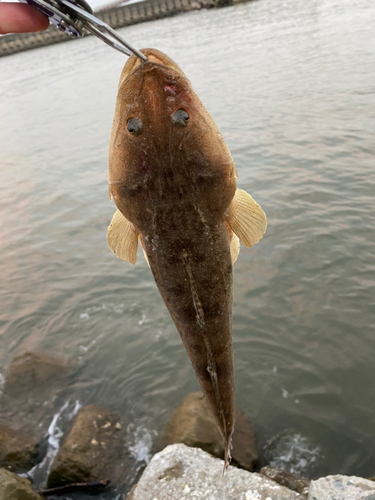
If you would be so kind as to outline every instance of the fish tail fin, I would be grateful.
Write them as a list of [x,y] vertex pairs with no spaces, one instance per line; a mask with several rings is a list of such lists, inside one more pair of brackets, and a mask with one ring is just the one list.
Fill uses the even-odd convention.
[[232,436],[230,436],[225,439],[224,462],[223,475],[223,478],[230,464],[232,458],[231,451],[233,447],[232,444]]

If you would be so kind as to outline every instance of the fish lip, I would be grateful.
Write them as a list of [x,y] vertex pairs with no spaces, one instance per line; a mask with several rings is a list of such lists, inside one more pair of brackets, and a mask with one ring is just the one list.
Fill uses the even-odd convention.
[[[159,57],[165,56],[165,54],[159,53],[153,49],[142,49],[139,51],[148,58],[152,57],[158,59],[159,62],[152,60],[148,59],[148,60],[141,63],[139,59],[135,58],[133,67],[129,72],[126,77],[127,78],[138,70],[142,71],[145,67],[147,69],[150,65],[162,68],[166,68],[174,74],[182,76],[186,78],[184,73],[171,59],[171,65],[162,61]],[[172,66],[175,65],[175,67]]]
[[170,66],[152,61],[148,61],[141,64],[137,66],[128,74],[126,79],[132,76],[138,72],[150,72],[156,69],[161,69],[163,73],[169,76],[176,76],[186,78],[183,73]]
[[[179,66],[171,59],[162,52],[155,49],[144,48],[140,50],[147,58],[147,62],[149,62],[163,66],[168,68],[173,71],[186,77],[186,76]],[[137,67],[142,65],[146,63],[137,64]],[[167,62],[163,61],[163,57],[167,59]]]
[[[131,56],[125,65],[121,74],[119,83],[118,88],[120,89],[124,82],[139,68],[146,67],[151,64],[166,68],[176,74],[180,74],[186,78],[185,74],[174,61],[160,51],[156,49],[144,48],[139,51],[146,56],[148,60],[144,62],[139,59],[134,55]],[[166,59],[164,62],[164,58]]]

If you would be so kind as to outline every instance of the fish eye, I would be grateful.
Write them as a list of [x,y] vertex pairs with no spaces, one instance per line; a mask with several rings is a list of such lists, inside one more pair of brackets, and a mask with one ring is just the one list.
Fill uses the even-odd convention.
[[189,115],[186,110],[182,109],[178,109],[171,115],[172,119],[172,120],[177,126],[182,127],[186,127],[188,124],[189,119]]
[[139,118],[135,117],[132,117],[128,119],[127,124],[127,129],[132,135],[137,136],[141,135],[143,130],[142,126],[142,122]]

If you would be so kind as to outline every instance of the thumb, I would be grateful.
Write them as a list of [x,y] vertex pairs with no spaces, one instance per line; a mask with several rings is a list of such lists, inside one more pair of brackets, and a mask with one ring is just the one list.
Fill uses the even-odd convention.
[[38,11],[33,7],[27,4],[17,3],[0,3],[0,34],[29,32],[42,31],[48,28],[49,24],[48,17]]

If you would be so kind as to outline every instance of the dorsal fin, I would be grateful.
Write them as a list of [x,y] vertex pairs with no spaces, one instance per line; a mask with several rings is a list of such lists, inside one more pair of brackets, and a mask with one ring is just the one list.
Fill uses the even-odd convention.
[[118,209],[114,215],[107,231],[107,243],[112,252],[118,257],[135,265],[137,256],[138,238],[138,234],[133,224],[128,221]]
[[226,216],[226,220],[230,227],[244,245],[249,248],[258,243],[265,233],[267,225],[266,215],[262,209],[248,193],[238,188],[231,203]]

